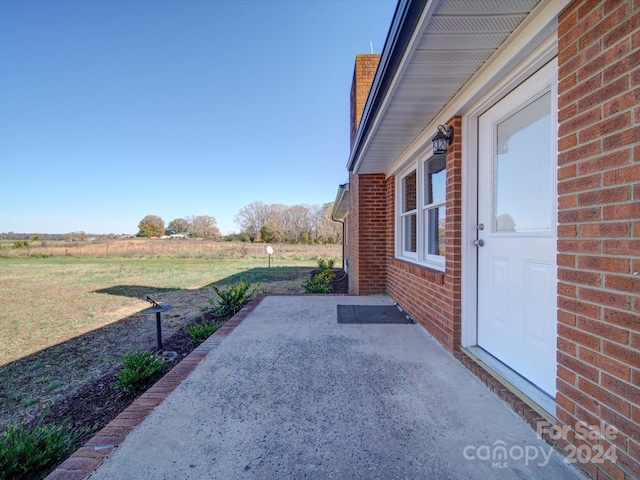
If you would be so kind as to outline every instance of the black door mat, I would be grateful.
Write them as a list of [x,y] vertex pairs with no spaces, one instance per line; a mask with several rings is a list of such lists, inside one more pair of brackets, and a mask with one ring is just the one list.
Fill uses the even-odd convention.
[[337,309],[338,323],[343,324],[411,324],[404,314],[399,311],[396,307],[391,305],[383,306],[359,305],[337,305]]

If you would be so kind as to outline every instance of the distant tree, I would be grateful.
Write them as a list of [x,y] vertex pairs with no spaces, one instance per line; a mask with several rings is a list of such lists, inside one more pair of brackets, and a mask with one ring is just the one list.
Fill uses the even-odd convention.
[[188,217],[189,227],[189,231],[193,237],[205,238],[209,239],[222,237],[221,233],[217,226],[217,221],[214,216],[202,215]]
[[33,242],[39,242],[41,247],[47,247],[47,242],[42,236],[38,235],[34,235],[31,240]]
[[287,241],[293,243],[308,243],[310,237],[309,234],[312,223],[309,208],[304,205],[294,205],[287,209],[284,214],[284,229]]
[[342,225],[338,222],[334,221],[331,217],[334,203],[332,201],[327,203],[323,204],[320,212],[321,218],[318,227],[319,235],[325,242],[333,244],[342,242]]
[[259,233],[262,226],[269,224],[269,214],[270,206],[260,201],[256,201],[242,208],[235,217],[235,220],[245,234],[253,238]]
[[71,232],[64,235],[63,238],[64,240],[73,242],[77,241],[81,241],[85,240],[87,236],[85,232],[83,231],[77,231],[75,232]]
[[151,237],[162,236],[165,231],[165,225],[164,221],[161,217],[154,215],[146,215],[140,222],[138,226],[139,230],[137,234],[138,237]]
[[254,241],[259,241],[271,243],[281,242],[298,243],[340,243],[342,234],[342,225],[332,220],[331,214],[334,203],[330,202],[320,205],[298,205],[288,206],[280,204],[267,204],[257,201],[242,208],[235,217],[235,221],[241,228],[241,233]]
[[169,235],[179,234],[184,233],[188,233],[190,225],[188,220],[184,218],[178,218],[171,221],[168,225],[166,229],[166,234]]
[[277,235],[275,231],[270,227],[267,225],[263,225],[260,230],[260,237],[262,242],[269,243],[273,243],[277,241]]
[[235,242],[240,241],[240,234],[236,233],[237,232],[233,232],[229,234],[228,234],[223,237],[223,240],[226,242]]

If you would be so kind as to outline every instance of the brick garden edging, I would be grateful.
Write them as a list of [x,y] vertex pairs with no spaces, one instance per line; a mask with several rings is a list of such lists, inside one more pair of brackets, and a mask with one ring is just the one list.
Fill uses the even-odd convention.
[[85,480],[107,459],[136,427],[182,383],[201,361],[223,341],[260,303],[266,295],[258,295],[252,299],[234,316],[165,375],[108,424],[98,432],[51,473],[47,476],[45,480]]

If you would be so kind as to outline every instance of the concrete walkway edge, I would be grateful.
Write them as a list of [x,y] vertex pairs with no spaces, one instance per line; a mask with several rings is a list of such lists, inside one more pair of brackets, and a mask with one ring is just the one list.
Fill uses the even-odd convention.
[[90,477],[118,447],[134,429],[144,421],[150,413],[180,385],[194,369],[209,353],[217,348],[221,343],[264,299],[266,295],[258,295],[250,300],[243,308],[212,335],[195,349],[158,381],[76,451],[44,480],[84,480]]

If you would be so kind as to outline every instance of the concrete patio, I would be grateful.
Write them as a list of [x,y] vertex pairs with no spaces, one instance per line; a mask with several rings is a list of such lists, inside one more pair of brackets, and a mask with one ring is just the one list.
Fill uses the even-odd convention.
[[137,426],[93,474],[91,479],[280,479],[284,478],[343,479],[509,479],[578,479],[583,477],[540,439],[530,427],[443,348],[420,325],[345,325],[336,323],[337,304],[391,305],[387,297],[314,296],[296,297],[266,297],[233,332],[203,359],[188,377]]

